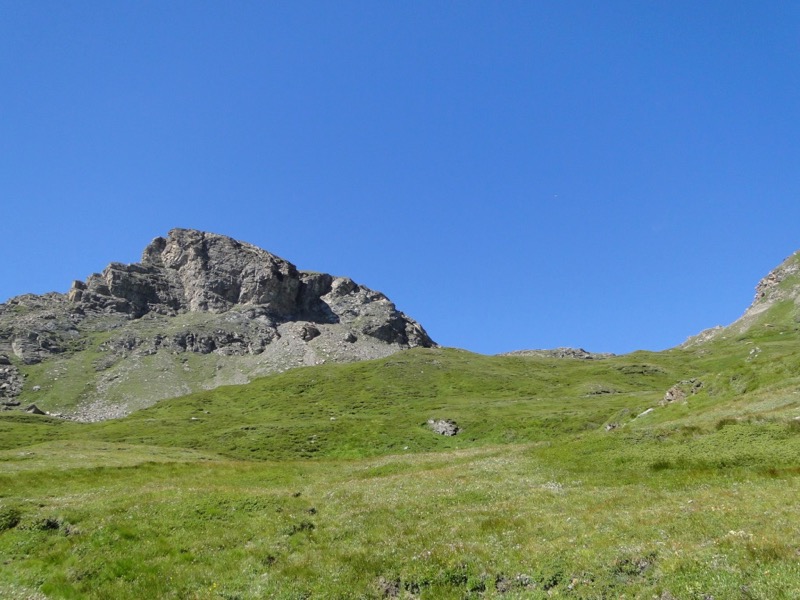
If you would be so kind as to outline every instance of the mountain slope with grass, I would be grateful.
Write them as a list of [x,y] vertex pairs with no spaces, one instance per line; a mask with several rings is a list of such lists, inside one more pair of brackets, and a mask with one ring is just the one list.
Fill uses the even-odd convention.
[[778,332],[795,331],[800,320],[800,250],[787,258],[777,267],[758,282],[753,302],[739,319],[727,327],[720,326],[706,330],[688,339],[682,346],[688,347],[714,340],[735,338],[739,336],[767,335],[771,331]]
[[158,237],[145,248],[140,264],[111,263],[101,274],[93,274],[85,281],[75,281],[67,294],[23,295],[0,304],[0,408],[24,407],[34,403],[43,410],[89,421],[118,417],[166,398],[223,385],[246,383],[255,377],[303,365],[354,361],[386,356],[404,348],[435,345],[421,326],[401,312],[385,295],[355,283],[350,278],[298,271],[293,264],[252,245],[220,235],[176,228],[165,238]]
[[302,367],[235,386],[223,386],[160,402],[119,419],[85,424],[38,414],[0,413],[0,596],[11,598],[622,598],[674,599],[791,598],[800,597],[800,500],[800,334],[797,319],[798,275],[787,262],[766,294],[733,326],[669,351],[583,358],[578,353],[541,351],[490,357],[448,348],[416,348],[368,361]]

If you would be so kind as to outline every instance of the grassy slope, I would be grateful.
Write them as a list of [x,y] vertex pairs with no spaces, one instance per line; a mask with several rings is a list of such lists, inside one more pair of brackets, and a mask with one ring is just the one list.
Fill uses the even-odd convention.
[[110,405],[122,404],[134,410],[153,404],[157,399],[179,396],[220,382],[242,382],[248,379],[241,371],[253,372],[257,358],[244,356],[229,357],[214,353],[209,354],[160,352],[153,355],[146,355],[141,347],[125,360],[102,349],[103,344],[126,335],[150,340],[157,335],[167,337],[188,329],[197,333],[213,334],[216,315],[207,313],[191,312],[168,318],[153,313],[135,321],[102,322],[96,325],[99,330],[86,332],[74,349],[51,357],[41,363],[26,365],[17,360],[17,365],[26,378],[26,384],[19,398],[23,405],[33,403],[50,413],[69,412],[83,404],[99,399]]
[[[240,387],[223,388],[168,401],[119,421],[83,425],[30,416],[0,418],[0,597],[111,598],[346,598],[408,596],[428,598],[553,597],[598,598],[791,598],[800,596],[798,497],[800,462],[800,358],[794,311],[783,306],[745,335],[684,350],[634,354],[601,361],[481,356],[454,350],[413,350],[380,361],[299,369]],[[703,380],[704,388],[685,403],[658,406],[666,388],[690,376]],[[453,439],[435,435],[423,425],[430,418],[454,418],[465,430]],[[607,433],[605,423],[620,424]]]
[[[637,413],[654,404],[678,377],[670,357],[642,354],[600,362],[570,360],[486,357],[462,351],[416,349],[378,361],[298,369],[244,386],[235,386],[189,395],[138,412],[126,419],[88,425],[22,416],[0,420],[0,434],[22,419],[29,424],[24,443],[67,437],[207,449],[236,458],[276,459],[318,457],[358,458],[408,450],[427,451],[515,441],[534,441],[600,428],[608,419]],[[465,429],[462,435],[452,438],[431,435],[424,423],[431,418],[452,418]],[[0,447],[12,448],[20,433],[0,436]],[[650,358],[658,358],[665,366],[647,364]]]

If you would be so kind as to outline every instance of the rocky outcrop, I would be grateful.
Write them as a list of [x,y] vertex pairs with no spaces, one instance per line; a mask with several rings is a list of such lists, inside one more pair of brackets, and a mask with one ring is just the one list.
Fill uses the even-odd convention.
[[[243,377],[223,378],[212,372],[202,382],[176,386],[176,392],[246,381],[252,376],[303,365],[377,358],[405,348],[435,345],[421,326],[401,312],[386,296],[344,277],[299,271],[293,264],[255,246],[225,236],[187,229],[174,229],[165,237],[155,238],[145,249],[140,263],[128,264],[114,263],[84,280],[75,280],[67,294],[23,295],[0,305],[0,352],[14,357],[22,367],[48,361],[66,361],[87,349],[98,355],[92,363],[100,378],[86,386],[98,392],[83,391],[81,401],[96,403],[101,395],[125,382],[123,364],[134,364],[141,371],[144,357],[189,354],[250,358],[239,369],[225,363],[226,370],[241,372]],[[20,394],[16,379],[6,387]],[[112,383],[106,371],[116,371]],[[48,381],[42,381],[42,389],[48,389]]]
[[175,229],[165,238],[157,238],[144,250],[141,263],[129,265],[112,263],[100,274],[93,275],[82,285],[73,286],[75,301],[102,304],[112,302],[116,309],[131,313],[135,318],[154,310],[166,314],[182,311],[206,311],[220,314],[238,305],[262,305],[272,314],[290,317],[296,314],[302,281],[300,275],[294,265],[259,248],[224,236],[191,230]]
[[782,264],[777,267],[760,280],[755,289],[755,298],[741,318],[725,329],[732,332],[741,333],[753,324],[760,316],[779,303],[786,301],[791,301],[796,305],[800,304],[800,259],[800,252],[796,252],[785,260]]
[[[697,346],[733,335],[741,335],[754,326],[759,325],[770,328],[776,325],[772,320],[776,315],[771,309],[787,303],[793,304],[792,317],[795,322],[800,322],[800,251],[796,251],[777,267],[760,280],[755,289],[755,295],[753,301],[741,317],[727,327],[717,326],[707,329],[696,335],[690,337],[679,347],[688,348]],[[777,315],[778,321],[783,317]]]
[[553,349],[543,349],[521,350],[499,354],[499,356],[530,356],[546,358],[565,358],[587,360],[603,359],[613,357],[613,353],[595,353],[589,352],[581,348],[560,347]]
[[795,253],[784,261],[784,262],[757,283],[755,296],[753,302],[753,306],[766,302],[781,300],[787,297],[791,294],[792,290],[782,290],[780,284],[793,276],[800,274],[800,253]]
[[55,293],[51,293],[40,296],[28,294],[12,298],[4,304],[0,304],[0,352],[8,356],[15,355],[24,365],[36,364],[46,358],[77,347],[80,336],[76,324],[82,318],[72,313],[64,295]]
[[7,355],[0,354],[0,410],[13,408],[19,406],[20,402],[16,399],[22,390],[24,380],[19,370],[10,360]]
[[[78,324],[101,315],[134,320],[150,315],[176,316],[188,312],[219,314],[239,310],[236,316],[223,322],[235,321],[243,331],[233,331],[226,325],[211,334],[187,331],[168,337],[114,339],[105,346],[115,352],[132,350],[146,343],[155,348],[163,347],[205,353],[233,346],[232,353],[257,353],[276,337],[276,323],[291,321],[306,321],[323,324],[347,324],[355,335],[366,335],[386,343],[404,346],[430,346],[434,344],[421,326],[400,312],[384,295],[357,284],[348,278],[298,271],[294,265],[259,248],[224,236],[191,230],[175,229],[165,238],[156,238],[144,251],[141,263],[126,265],[112,262],[102,273],[93,274],[85,281],[75,281],[67,295],[23,296],[10,300],[1,314],[8,330],[0,333],[0,341],[28,365],[39,362],[47,356],[63,352],[80,337]],[[308,326],[303,335],[312,340],[313,326]]]
[[666,391],[664,396],[660,402],[660,406],[686,401],[688,397],[697,394],[703,387],[703,382],[696,378],[683,380],[672,386]]

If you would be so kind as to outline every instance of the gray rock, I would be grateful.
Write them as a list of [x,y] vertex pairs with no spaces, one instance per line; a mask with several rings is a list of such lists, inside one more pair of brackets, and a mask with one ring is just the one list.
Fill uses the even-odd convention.
[[430,419],[427,423],[429,428],[435,433],[446,436],[454,436],[460,433],[461,429],[454,420],[446,419]]
[[31,404],[24,409],[25,411],[26,412],[31,414],[42,415],[46,414],[46,413],[38,408],[35,404]]
[[613,353],[593,353],[580,348],[559,347],[554,349],[543,349],[521,350],[499,354],[499,356],[531,356],[545,358],[563,358],[587,360],[596,360],[609,358],[615,356]]
[[[17,366],[12,365],[9,360],[9,365],[0,366],[0,399],[13,399],[17,397],[23,389],[24,379]],[[12,406],[16,405],[8,402],[3,402],[7,406]]]
[[688,396],[698,393],[703,388],[703,382],[696,378],[681,381],[669,388],[660,402],[662,406],[676,402],[683,402],[687,400]]
[[302,327],[301,334],[301,339],[304,341],[309,341],[317,337],[321,334],[320,330],[312,324],[307,324]]
[[399,598],[402,590],[400,579],[387,579],[383,577],[380,577],[377,583],[377,587],[380,595],[383,598]]

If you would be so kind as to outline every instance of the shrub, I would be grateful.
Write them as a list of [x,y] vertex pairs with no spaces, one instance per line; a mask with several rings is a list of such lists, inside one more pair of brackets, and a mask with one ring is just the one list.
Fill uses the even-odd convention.
[[21,519],[21,512],[16,506],[10,506],[0,505],[0,532],[16,527],[19,523]]
[[671,469],[673,466],[670,461],[665,459],[661,459],[651,463],[650,468],[653,471],[661,471]]
[[729,417],[719,419],[716,424],[716,430],[720,430],[727,426],[737,424],[737,419]]

